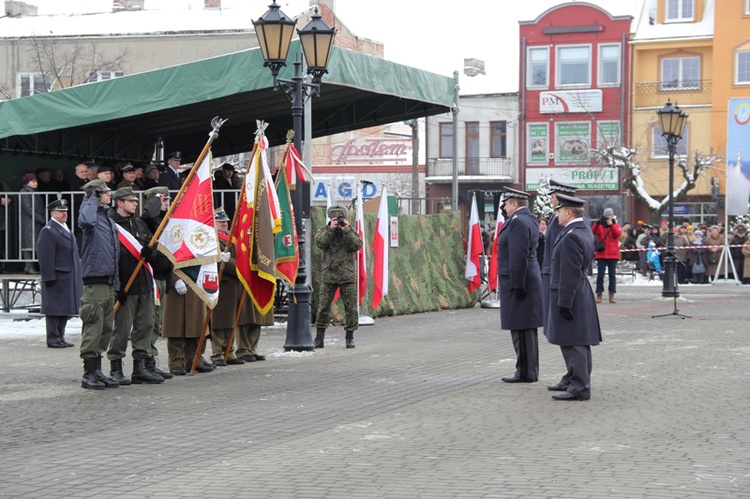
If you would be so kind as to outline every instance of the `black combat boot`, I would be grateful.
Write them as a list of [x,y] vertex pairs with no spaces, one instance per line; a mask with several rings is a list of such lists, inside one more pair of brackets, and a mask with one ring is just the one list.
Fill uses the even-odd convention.
[[131,380],[124,375],[123,370],[122,363],[122,359],[115,360],[110,360],[111,368],[110,376],[119,383],[120,386],[126,386],[131,385]]
[[84,374],[81,381],[82,388],[99,390],[103,390],[105,387],[104,383],[97,380],[96,375],[96,368],[97,358],[83,358]]
[[320,349],[324,348],[324,341],[326,329],[318,327],[317,329],[316,336],[314,340],[314,347]]
[[346,348],[355,348],[355,345],[353,340],[353,336],[354,332],[352,331],[346,331],[345,340],[346,338]]
[[100,382],[104,384],[105,388],[115,388],[120,386],[119,382],[116,380],[103,374],[101,370],[102,357],[100,355],[96,360],[96,368],[95,373],[96,379]]
[[149,384],[156,384],[163,383],[164,378],[146,369],[145,364],[145,359],[133,359],[133,370],[131,376],[132,382],[135,384],[140,384],[144,383]]
[[165,372],[159,369],[156,364],[156,360],[153,356],[145,359],[145,368],[150,372],[157,375],[162,377],[164,380],[173,378],[172,374],[168,372]]

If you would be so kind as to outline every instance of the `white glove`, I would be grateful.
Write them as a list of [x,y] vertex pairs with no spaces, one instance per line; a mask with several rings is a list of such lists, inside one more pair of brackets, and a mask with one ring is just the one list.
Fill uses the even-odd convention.
[[221,255],[221,261],[225,263],[226,263],[230,260],[231,256],[231,253],[229,252],[223,252]]
[[185,295],[187,291],[187,287],[183,280],[179,279],[175,282],[174,287],[176,292],[180,295]]

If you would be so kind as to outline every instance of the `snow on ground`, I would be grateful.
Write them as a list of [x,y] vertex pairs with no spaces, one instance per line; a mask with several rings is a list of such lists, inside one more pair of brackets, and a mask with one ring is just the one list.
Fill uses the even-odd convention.
[[[0,312],[0,339],[38,339],[42,340],[46,337],[44,317],[37,314],[30,314],[21,308],[10,313]],[[662,287],[662,282],[657,278],[650,280],[638,273],[633,278],[626,276],[618,276],[618,286],[647,286]],[[76,317],[70,319],[66,328],[66,335],[79,336],[81,332],[81,320]],[[268,351],[268,355],[274,357],[302,357],[313,354],[311,352],[300,352]],[[275,322],[273,329],[285,330],[285,323]],[[680,284],[681,288],[685,287],[689,288],[702,285],[686,284]],[[590,277],[591,284],[595,285],[595,277]],[[605,275],[605,289],[606,289],[608,276]],[[21,318],[28,318],[28,320],[18,320]]]

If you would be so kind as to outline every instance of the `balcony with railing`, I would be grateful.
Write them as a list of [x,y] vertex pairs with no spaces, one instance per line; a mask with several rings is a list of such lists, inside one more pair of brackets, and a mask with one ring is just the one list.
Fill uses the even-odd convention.
[[634,96],[634,108],[659,107],[664,105],[668,99],[682,107],[688,105],[708,105],[712,103],[712,80],[685,80],[687,81],[661,82],[641,82],[635,83]]
[[[516,176],[516,170],[511,159],[507,157],[501,158],[491,158],[487,157],[477,158],[464,158],[458,158],[458,173],[459,177],[465,176],[478,177],[487,177],[487,180],[495,180],[514,181]],[[428,158],[427,178],[430,180],[437,180],[436,177],[452,178],[453,174],[453,160],[450,158]]]

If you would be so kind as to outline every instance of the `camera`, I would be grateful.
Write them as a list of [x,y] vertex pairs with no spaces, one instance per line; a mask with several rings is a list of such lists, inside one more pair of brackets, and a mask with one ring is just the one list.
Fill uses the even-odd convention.
[[343,216],[338,216],[337,219],[337,224],[338,226],[343,228],[345,225],[345,220]]
[[599,220],[599,224],[602,225],[607,225],[609,220],[608,220],[607,216],[604,215],[603,214]]

